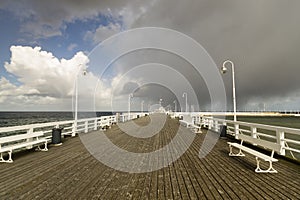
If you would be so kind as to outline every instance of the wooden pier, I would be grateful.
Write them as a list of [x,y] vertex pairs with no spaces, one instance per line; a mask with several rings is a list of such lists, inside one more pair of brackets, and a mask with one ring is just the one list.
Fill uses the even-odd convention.
[[[228,157],[228,146],[226,142],[231,139],[220,139],[209,154],[201,160],[198,156],[201,145],[206,133],[199,133],[190,147],[179,159],[167,167],[156,171],[145,173],[127,173],[118,171],[106,166],[89,154],[82,143],[79,137],[65,139],[62,146],[50,147],[48,152],[25,151],[14,154],[14,162],[10,164],[6,163],[0,163],[0,199],[296,199],[300,197],[300,165],[279,158],[279,162],[274,163],[274,167],[278,170],[278,174],[261,174],[255,173],[256,162],[253,156],[240,157]],[[119,147],[134,152],[150,152],[168,144],[174,136],[179,126],[179,121],[168,118],[166,124],[159,134],[147,139],[139,139],[129,136],[121,131],[116,125],[106,131],[106,135]],[[134,121],[140,125],[146,125],[150,120],[145,117]],[[194,134],[187,129],[187,134]]]

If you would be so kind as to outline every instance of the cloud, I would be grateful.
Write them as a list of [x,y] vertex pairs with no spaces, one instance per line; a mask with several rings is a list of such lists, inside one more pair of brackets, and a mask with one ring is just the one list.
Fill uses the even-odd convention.
[[[242,108],[255,101],[265,101],[271,104],[270,99],[287,99],[296,94],[299,88],[300,60],[299,54],[300,48],[300,27],[297,20],[300,18],[300,14],[297,9],[300,5],[300,2],[296,0],[286,2],[278,0],[270,0],[257,3],[258,2],[244,0],[240,1],[233,0],[223,1],[218,1],[214,0],[210,1],[203,0],[195,1],[180,1],[167,0],[157,2],[152,9],[145,13],[133,23],[132,27],[151,26],[156,26],[174,29],[184,33],[192,37],[200,43],[208,52],[212,57],[218,66],[221,66],[223,61],[230,59],[235,62],[238,108]],[[232,100],[231,71],[223,76],[226,86],[229,105],[231,107]]]
[[[118,74],[109,80],[101,80],[90,71],[87,73],[82,73],[83,68],[88,67],[89,59],[86,55],[81,52],[76,53],[71,59],[58,59],[50,52],[43,51],[40,47],[18,46],[11,46],[11,55],[10,62],[6,62],[4,66],[6,70],[18,80],[19,84],[14,84],[8,79],[4,77],[0,77],[0,102],[2,106],[0,110],[72,110],[72,100],[74,94],[75,82],[77,78],[78,96],[79,101],[78,106],[79,110],[89,110],[93,111],[95,107],[99,110],[109,110],[111,103],[111,99],[113,95],[121,100],[118,108],[122,110],[127,107],[127,96],[123,98],[123,94],[122,89],[127,83],[134,80],[123,78],[121,83],[120,80],[121,75]],[[114,92],[114,87],[122,88],[117,92]]]
[[73,43],[69,45],[67,49],[69,50],[67,51],[73,51],[77,46],[78,48],[78,45],[74,43]]
[[110,23],[106,26],[101,25],[94,31],[96,32],[91,31],[87,31],[86,36],[85,34],[84,39],[89,41],[93,41],[93,43],[98,43],[108,38],[113,35],[118,33],[122,31],[121,25],[119,24]]
[[13,74],[17,77],[19,82],[28,87],[34,89],[38,91],[40,95],[46,94],[55,97],[60,96],[64,96],[70,93],[71,85],[73,85],[74,79],[80,64],[86,65],[88,63],[88,59],[82,52],[78,52],[73,58],[69,60],[63,59],[60,60],[53,56],[52,53],[41,50],[41,47],[34,47],[34,48],[26,46],[13,46],[10,48],[11,52],[11,56],[10,63],[6,62],[4,66],[8,72]]
[[[229,0],[225,1],[213,0],[193,0],[181,1],[177,0],[149,1],[128,0],[120,1],[74,1],[68,0],[56,1],[1,1],[0,8],[11,10],[23,23],[22,30],[36,38],[49,37],[62,34],[68,23],[74,23],[78,20],[82,21],[91,19],[96,20],[100,15],[107,16],[108,22],[99,26],[94,30],[88,30],[85,39],[95,42],[99,42],[112,34],[124,29],[148,26],[158,26],[177,30],[189,35],[203,45],[219,67],[225,59],[231,59],[235,64],[238,108],[263,101],[269,104],[280,102],[288,102],[296,107],[299,100],[299,77],[300,71],[299,62],[300,42],[299,38],[300,32],[299,22],[300,14],[298,10],[300,4],[298,0],[283,1],[279,0],[268,0],[259,2],[244,0]],[[232,98],[231,73],[222,76],[227,89],[228,102],[231,106]],[[19,70],[20,81],[27,78]],[[26,85],[34,84],[27,80]],[[43,94],[42,88],[37,91]]]
[[78,52],[74,57],[69,60],[63,59],[60,60],[53,56],[51,52],[42,51],[41,47],[15,46],[10,47],[11,53],[11,57],[10,62],[6,62],[4,66],[7,71],[15,76],[21,84],[19,85],[14,85],[7,79],[2,76],[0,80],[1,86],[1,101],[3,105],[11,106],[15,104],[23,105],[24,107],[34,105],[50,104],[60,102],[66,99],[71,99],[71,95],[73,94],[74,82],[80,64],[85,65],[88,63],[88,58],[82,52]]
[[17,2],[13,1],[5,0],[0,3],[0,8],[11,11],[22,23],[21,31],[36,39],[41,38],[45,38],[62,35],[62,31],[66,29],[66,24],[75,22],[77,20],[84,21],[94,19],[102,15],[107,16],[113,21],[119,19],[123,21],[126,27],[131,27],[131,24],[147,9],[147,5],[152,5],[152,0],[146,3],[138,0],[108,1],[101,1],[97,0],[83,1],[61,0],[46,1],[26,0],[21,0]]

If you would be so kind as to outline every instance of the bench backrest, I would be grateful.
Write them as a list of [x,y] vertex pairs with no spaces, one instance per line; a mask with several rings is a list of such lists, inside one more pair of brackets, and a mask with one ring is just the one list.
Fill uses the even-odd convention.
[[280,144],[265,140],[257,138],[254,138],[250,136],[242,134],[238,134],[238,139],[239,139],[246,142],[258,145],[275,151],[278,152],[280,152],[281,148]]
[[4,143],[14,142],[18,142],[17,141],[31,138],[40,137],[44,135],[45,134],[41,131],[37,131],[39,132],[35,132],[31,133],[14,135],[10,136],[0,137],[0,145]]

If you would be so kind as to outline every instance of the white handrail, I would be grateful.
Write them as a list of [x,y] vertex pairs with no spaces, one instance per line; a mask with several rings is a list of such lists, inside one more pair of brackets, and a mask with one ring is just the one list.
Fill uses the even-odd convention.
[[[238,134],[242,133],[245,134],[250,135],[255,138],[260,137],[268,138],[276,143],[281,145],[281,150],[278,154],[285,156],[286,154],[286,150],[291,152],[291,154],[300,152],[300,129],[277,126],[254,123],[228,120],[202,116],[200,124],[212,130],[219,130],[219,126],[226,125],[228,132],[236,138],[238,138]],[[300,158],[299,154],[298,159]]]
[[[118,115],[118,116],[124,120],[121,120],[117,119],[117,115],[103,116],[99,117],[90,118],[82,119],[77,120],[77,127],[80,130],[74,129],[75,124],[74,120],[60,121],[55,122],[39,123],[24,125],[18,126],[4,127],[0,127],[0,137],[4,137],[7,135],[11,135],[15,133],[13,132],[19,132],[17,133],[24,132],[33,132],[37,129],[43,129],[44,134],[45,133],[50,133],[53,128],[56,128],[63,127],[64,129],[63,135],[68,134],[72,134],[74,137],[77,133],[82,131],[87,132],[91,129],[96,130],[99,128],[103,128],[105,126],[110,126],[114,123],[123,122],[127,121],[129,119],[127,114],[122,114],[124,115]],[[131,113],[131,115],[130,119],[133,119],[144,116],[150,114],[148,113]],[[74,131],[77,130],[77,132]]]

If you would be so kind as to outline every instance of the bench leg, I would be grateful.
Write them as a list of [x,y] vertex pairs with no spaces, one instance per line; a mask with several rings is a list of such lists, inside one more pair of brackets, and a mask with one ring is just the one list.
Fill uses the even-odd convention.
[[229,156],[245,156],[245,153],[244,155],[241,149],[238,150],[240,151],[236,154],[233,153],[233,148],[230,144],[229,146],[230,152],[229,151]]
[[202,127],[192,126],[191,127],[194,133],[202,133],[201,128]]
[[45,141],[44,148],[40,148],[40,144],[37,148],[37,150],[40,151],[48,151],[47,145],[47,141],[46,143]]
[[3,153],[1,153],[0,158],[0,162],[12,163],[13,162],[12,157],[12,151],[9,151],[8,154],[9,157],[6,161],[3,157]]
[[202,133],[201,128],[195,128],[195,133]]
[[268,161],[269,163],[269,168],[266,170],[262,170],[260,167],[260,161],[258,157],[256,157],[257,164],[257,168],[255,170],[256,173],[277,173],[277,170],[274,169],[272,163],[272,161]]

